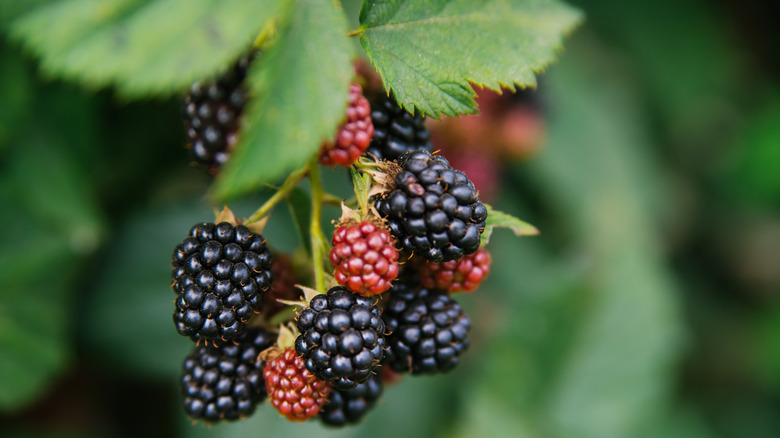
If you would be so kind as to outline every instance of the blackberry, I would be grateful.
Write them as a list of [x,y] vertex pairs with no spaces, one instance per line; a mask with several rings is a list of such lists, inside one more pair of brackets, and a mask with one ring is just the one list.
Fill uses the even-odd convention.
[[367,381],[373,373],[378,371],[384,353],[385,339],[384,334],[385,328],[380,315],[379,307],[374,300],[353,293],[344,287],[338,286],[332,288],[325,294],[320,294],[311,299],[309,307],[301,311],[297,318],[297,327],[300,333],[295,342],[296,352],[304,359],[306,367],[311,373],[324,380],[330,382],[336,389],[347,390]]
[[412,151],[400,157],[398,163],[402,169],[394,178],[395,188],[376,201],[376,210],[386,219],[389,230],[396,239],[400,249],[419,255],[433,262],[456,260],[467,254],[473,253],[480,247],[480,234],[484,231],[487,211],[473,184],[462,171],[453,169],[445,158],[422,151]]
[[297,356],[293,348],[288,348],[275,358],[267,362],[263,371],[263,376],[265,380],[266,389],[272,405],[291,421],[304,421],[318,414],[321,407],[326,401],[331,389],[326,382],[311,374],[305,367],[301,358]]
[[236,141],[241,117],[247,98],[244,82],[249,64],[254,57],[254,53],[240,58],[229,71],[214,81],[206,83],[198,82],[193,83],[188,94],[184,97],[184,109],[186,133],[189,140],[192,157],[198,163],[207,166],[213,175],[219,167],[225,163]]
[[322,147],[319,159],[320,163],[325,166],[337,166],[350,167],[363,153],[369,145],[374,132],[371,116],[371,109],[368,101],[363,95],[360,85],[353,83],[350,87],[345,120],[339,128],[334,141],[325,142]]
[[243,225],[234,226],[226,222],[217,224],[201,223],[191,229],[187,238],[174,249],[172,264],[173,289],[177,295],[173,317],[178,333],[190,337],[195,341],[203,340],[217,344],[235,339],[246,330],[246,323],[262,303],[262,299],[272,281],[272,258],[262,235],[253,233]]
[[398,262],[399,255],[392,238],[387,231],[368,221],[339,226],[334,233],[332,240],[332,248],[329,257],[335,268],[334,277],[339,284],[346,286],[352,291],[365,296],[369,296],[382,293],[389,289],[393,280],[397,277],[399,271]]
[[258,354],[274,344],[277,337],[261,329],[250,329],[237,339],[237,344],[227,344],[220,347],[204,346],[197,347],[183,362],[184,375],[181,380],[182,393],[184,397],[184,408],[188,416],[194,419],[202,419],[212,423],[222,420],[233,420],[251,415],[254,411],[257,404],[263,401],[267,396],[262,373],[264,364],[258,361]]
[[320,411],[319,416],[323,423],[335,426],[358,423],[375,404],[383,392],[384,387],[381,375],[374,375],[366,382],[358,385],[353,389],[345,391],[332,390],[326,403]]
[[439,263],[427,262],[419,264],[420,282],[424,287],[445,290],[450,293],[465,291],[469,292],[475,290],[488,275],[492,259],[490,254],[485,248],[479,248],[475,253],[465,256],[458,260]]
[[382,317],[390,333],[387,337],[388,348],[384,364],[398,372],[409,372],[413,374],[430,374],[449,371],[458,364],[460,355],[470,346],[468,334],[471,323],[460,305],[449,296],[441,292],[417,286],[414,281],[405,280],[397,282],[391,289],[383,312]]
[[404,153],[409,151],[420,150],[432,151],[433,147],[430,141],[430,135],[424,123],[424,118],[421,113],[411,114],[397,104],[394,97],[383,94],[371,103],[371,117],[374,127],[374,132],[372,140],[366,152],[375,156],[380,159],[396,160]]

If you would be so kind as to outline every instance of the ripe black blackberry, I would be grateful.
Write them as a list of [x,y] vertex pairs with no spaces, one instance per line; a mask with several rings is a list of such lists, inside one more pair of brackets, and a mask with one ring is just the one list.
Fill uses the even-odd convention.
[[433,146],[430,141],[430,135],[424,123],[424,118],[421,113],[417,112],[413,115],[402,108],[396,103],[394,96],[383,94],[371,102],[371,116],[374,127],[374,133],[370,144],[366,152],[371,154],[381,159],[396,160],[405,152],[416,150],[423,150],[432,151]]
[[236,140],[242,114],[247,98],[244,82],[248,67],[254,56],[250,54],[241,57],[229,71],[214,81],[206,83],[194,82],[184,100],[184,110],[186,131],[192,156],[197,163],[207,166],[213,175],[219,167],[225,163]]
[[470,321],[459,304],[443,292],[420,287],[416,279],[405,278],[395,284],[389,291],[389,298],[386,302],[382,316],[387,328],[390,332],[386,339],[388,347],[384,364],[398,372],[409,372],[413,374],[430,374],[449,371],[458,364],[460,355],[469,347]]
[[173,317],[178,332],[197,341],[202,340],[216,344],[235,339],[245,331],[247,322],[255,310],[259,309],[263,296],[269,288],[272,278],[272,258],[262,235],[253,233],[243,225],[234,226],[227,222],[217,224],[209,223],[198,224],[191,229],[187,238],[174,249],[172,264],[173,289],[178,295]]
[[351,292],[345,287],[337,286],[332,288],[325,294],[320,294],[311,299],[309,307],[301,311],[297,317],[297,327],[300,333],[295,342],[295,348],[298,355],[302,357],[308,370],[320,379],[330,382],[337,390],[349,390],[366,381],[378,370],[384,353],[385,339],[385,329],[376,300],[360,296]]
[[399,249],[421,256],[432,262],[442,262],[456,260],[467,254],[474,253],[479,247],[481,234],[484,230],[488,211],[481,201],[474,185],[463,172],[453,169],[445,158],[422,151],[413,151],[400,156],[398,163],[402,169],[394,178],[395,188],[376,201],[376,209],[387,221],[388,227],[398,243]]
[[336,390],[331,391],[327,401],[320,411],[319,416],[323,423],[335,426],[342,426],[350,424],[358,423],[375,404],[383,392],[384,387],[381,375],[377,374],[371,377],[367,382],[358,385],[353,389],[344,391]]
[[236,344],[226,344],[220,347],[206,346],[199,346],[184,360],[181,384],[185,412],[193,419],[202,419],[209,422],[216,422],[222,420],[233,420],[249,416],[254,412],[256,405],[264,400],[267,394],[263,377],[264,362],[258,360],[258,354],[275,343],[276,336],[261,329],[250,329],[237,339]]

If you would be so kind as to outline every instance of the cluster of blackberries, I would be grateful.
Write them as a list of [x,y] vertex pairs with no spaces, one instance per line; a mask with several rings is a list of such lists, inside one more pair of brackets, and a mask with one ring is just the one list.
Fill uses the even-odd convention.
[[[450,293],[474,290],[489,272],[490,256],[479,244],[488,214],[473,183],[443,157],[431,153],[430,137],[421,114],[411,114],[399,107],[392,96],[382,93],[369,102],[359,85],[351,85],[345,119],[334,141],[325,143],[319,153],[320,164],[350,166],[363,154],[378,158],[373,191],[357,217],[345,213],[333,234],[330,255],[335,285],[325,291],[310,291],[300,301],[291,257],[271,253],[263,236],[231,217],[226,222],[197,224],[174,250],[172,260],[172,288],[176,294],[173,318],[177,331],[197,343],[184,362],[181,384],[185,412],[193,419],[213,422],[250,416],[265,399],[290,421],[303,421],[316,416],[326,424],[337,426],[359,422],[380,397],[386,382],[405,374],[431,374],[452,371],[469,345],[470,320]],[[242,58],[227,75],[208,85],[195,84],[185,100],[186,124],[195,160],[215,171],[225,160],[236,138],[245,95],[243,81],[250,58]],[[283,313],[292,302],[301,308],[293,312]],[[282,322],[277,331],[270,322]]]
[[258,354],[275,343],[276,337],[267,331],[257,328],[248,328],[248,321],[260,308],[273,280],[272,266],[273,260],[263,236],[252,232],[245,226],[222,222],[197,224],[174,250],[172,258],[172,288],[177,295],[173,316],[177,331],[197,343],[193,351],[184,361],[182,383],[185,410],[190,417],[207,421],[230,420],[248,416],[267,395],[262,375],[262,363],[258,363]]
[[229,154],[236,142],[241,118],[247,98],[247,93],[244,83],[248,68],[255,55],[254,53],[240,58],[230,70],[214,81],[207,83],[197,82],[192,85],[184,100],[185,127],[193,159],[199,164],[206,165],[212,174],[227,161]]

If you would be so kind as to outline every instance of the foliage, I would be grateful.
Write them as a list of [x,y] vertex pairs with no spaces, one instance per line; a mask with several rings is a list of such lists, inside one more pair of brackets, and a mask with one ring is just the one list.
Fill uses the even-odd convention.
[[[0,3],[0,200],[0,421],[7,436],[126,436],[245,437],[253,435],[415,437],[436,436],[774,438],[780,430],[780,316],[778,255],[778,66],[768,56],[779,34],[771,15],[750,18],[749,8],[726,14],[702,0],[576,1],[589,18],[539,84],[549,141],[530,161],[506,163],[501,196],[494,201],[494,221],[501,211],[527,219],[541,230],[539,237],[516,239],[506,230],[495,230],[489,243],[495,265],[480,291],[462,299],[474,319],[475,342],[458,370],[436,379],[406,379],[391,389],[364,423],[346,430],[323,429],[319,424],[290,425],[265,405],[247,421],[211,427],[191,424],[181,412],[175,380],[184,343],[170,329],[169,250],[194,222],[212,217],[208,176],[187,165],[178,99],[169,99],[196,78],[212,77],[263,33],[263,60],[252,72],[255,106],[242,146],[246,157],[271,157],[269,147],[285,150],[278,174],[264,161],[255,169],[235,167],[217,194],[232,197],[259,187],[300,166],[332,128],[333,116],[344,102],[303,70],[331,55],[316,71],[346,85],[351,55],[405,39],[397,26],[368,26],[357,9],[319,1],[313,15],[290,2],[131,0],[98,2],[37,0]],[[430,83],[424,96],[394,83],[410,73],[404,65],[387,65],[387,53],[370,52],[384,79],[404,103],[435,113],[469,112],[465,47],[451,44],[442,51],[456,52],[452,94]],[[277,206],[267,227],[275,249],[291,253],[298,244],[293,222],[309,240],[310,193],[302,187],[287,197],[293,211]],[[261,99],[301,113],[282,122],[311,132],[307,144],[290,141],[282,127],[265,125]],[[580,14],[558,2],[539,2],[540,8],[561,12],[545,16],[558,29],[537,59],[547,59]],[[215,18],[233,16],[247,27],[225,30],[231,39],[218,51],[196,23],[219,5]],[[424,13],[412,6],[440,3],[369,2],[362,16],[392,17],[381,5],[396,5],[410,17]],[[342,171],[322,173],[328,193],[349,193],[348,177]],[[459,11],[536,2],[447,2]],[[117,26],[126,26],[127,52],[106,53]],[[504,68],[510,68],[518,53],[497,38],[495,47]],[[249,215],[266,194],[230,204],[239,216]],[[198,54],[174,75],[161,70],[193,50]],[[281,47],[310,47],[313,59],[294,59]],[[164,61],[159,70],[140,48],[143,40]],[[443,30],[418,28],[413,32],[441,42]],[[86,47],[94,47],[105,60],[80,58]],[[484,78],[484,84],[514,83],[514,76]],[[192,41],[177,40],[188,23],[195,34]],[[282,77],[296,79],[284,89],[268,85]],[[100,4],[106,15],[84,13],[89,4]],[[325,205],[325,226],[340,210]],[[315,41],[324,30],[333,45],[326,47]],[[74,79],[89,89],[73,86],[59,78]],[[101,90],[112,86],[122,101]],[[142,23],[153,11],[166,12]],[[347,22],[355,28],[350,41]]]
[[[11,33],[41,59],[42,68],[50,75],[74,79],[93,87],[112,85],[125,97],[159,96],[182,90],[194,80],[211,77],[244,52],[261,29],[267,51],[249,75],[249,87],[254,96],[243,120],[244,132],[234,154],[215,185],[215,195],[221,200],[245,193],[302,166],[323,140],[333,135],[345,104],[354,48],[347,39],[346,15],[335,1],[281,0],[250,1],[178,0],[69,0],[34,9],[14,21]],[[503,0],[446,2],[397,0],[390,2],[366,1],[361,12],[360,40],[386,84],[408,110],[416,107],[433,116],[476,112],[470,82],[493,89],[535,86],[534,73],[550,62],[563,37],[581,18],[577,11],[554,0],[509,2]]]
[[534,74],[544,68],[553,58],[554,51],[560,48],[563,34],[571,31],[581,18],[579,11],[556,1],[525,0],[521,1],[474,1],[470,0],[450,1],[444,0],[428,1],[402,0],[391,2],[367,2],[360,14],[361,30],[361,42],[371,60],[379,71],[387,90],[391,90],[400,104],[411,111],[418,108],[422,113],[438,117],[441,113],[450,116],[478,112],[471,84],[500,91],[502,87],[512,90],[537,85]]

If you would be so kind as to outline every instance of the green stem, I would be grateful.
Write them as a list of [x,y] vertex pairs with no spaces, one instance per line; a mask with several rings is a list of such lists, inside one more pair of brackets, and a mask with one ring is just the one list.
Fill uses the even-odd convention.
[[[323,196],[323,204],[336,207],[340,207],[342,202],[344,199],[335,195],[328,193],[324,193]],[[350,199],[346,201],[349,205]]]
[[350,37],[361,36],[365,33],[366,28],[365,26],[361,26],[357,29],[355,29],[348,32],[348,36]]
[[309,164],[309,178],[311,186],[311,193],[312,205],[310,229],[312,254],[312,260],[314,272],[315,289],[321,293],[325,293],[325,287],[323,261],[326,242],[322,229],[321,222],[322,201],[324,191],[320,177],[317,156]]
[[270,198],[243,223],[248,224],[259,220],[273,208],[277,203],[285,198],[294,187],[305,177],[309,170],[308,167],[304,167],[291,173],[282,185],[271,198]]

